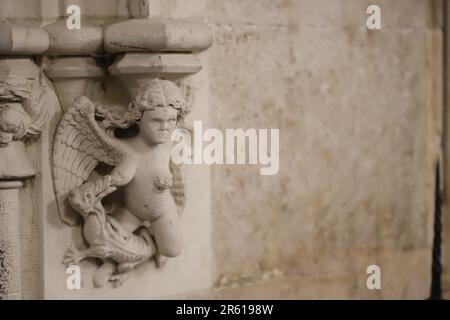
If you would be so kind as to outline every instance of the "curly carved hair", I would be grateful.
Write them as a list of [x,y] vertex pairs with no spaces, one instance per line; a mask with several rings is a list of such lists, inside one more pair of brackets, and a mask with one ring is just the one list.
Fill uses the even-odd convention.
[[109,110],[97,104],[96,112],[98,116],[103,118],[102,125],[107,132],[111,134],[116,129],[127,129],[140,121],[145,111],[154,110],[159,107],[174,107],[178,112],[178,121],[182,121],[190,111],[189,107],[177,85],[170,81],[158,79],[154,79],[140,85],[135,94],[125,113],[120,113]]
[[16,139],[21,139],[27,135],[29,129],[32,125],[31,119],[19,103],[11,103],[9,104],[0,104],[0,147],[4,147]]

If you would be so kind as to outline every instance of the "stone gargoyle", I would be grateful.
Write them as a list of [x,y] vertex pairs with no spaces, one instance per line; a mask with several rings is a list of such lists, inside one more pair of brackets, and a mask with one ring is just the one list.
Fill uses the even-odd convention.
[[82,96],[76,99],[71,107],[63,115],[56,132],[53,150],[53,176],[59,214],[63,222],[72,226],[82,223],[82,234],[86,244],[85,248],[76,248],[73,244],[67,249],[62,262],[67,265],[74,265],[87,258],[97,258],[101,263],[95,271],[93,280],[96,287],[101,287],[110,282],[117,286],[123,283],[128,273],[137,266],[150,259],[155,259],[157,267],[168,257],[178,256],[181,251],[181,244],[179,216],[183,209],[185,197],[181,166],[175,164],[171,157],[172,142],[171,135],[190,110],[180,89],[172,81],[153,79],[139,86],[125,112],[114,112],[103,106],[93,103],[89,98]]

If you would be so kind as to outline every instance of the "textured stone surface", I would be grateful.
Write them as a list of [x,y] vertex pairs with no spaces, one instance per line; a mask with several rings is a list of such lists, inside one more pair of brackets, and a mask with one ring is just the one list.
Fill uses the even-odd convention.
[[152,19],[144,18],[142,19],[130,19],[106,26],[104,30],[104,47],[107,52],[154,51],[167,51],[186,52],[204,50],[211,46],[213,42],[213,34],[211,28],[206,24],[201,22],[191,21],[184,19],[160,18],[154,18]]
[[126,74],[165,74],[169,73],[182,74],[194,74],[201,70],[202,66],[200,61],[191,54],[166,53],[164,54],[160,53],[156,54],[150,53],[129,53],[117,56],[113,65],[108,68],[109,72],[113,75]]
[[82,23],[80,29],[68,30],[65,19],[52,24],[45,27],[45,28],[50,38],[50,46],[45,54],[58,56],[61,55],[92,55],[101,53],[103,49],[103,29],[96,25],[88,23]]
[[89,78],[100,77],[105,76],[106,72],[106,68],[102,66],[94,59],[90,57],[64,57],[62,58],[48,59],[45,64],[45,68],[44,68],[46,75],[52,79],[60,79],[67,78],[65,79],[82,78]]
[[[20,82],[19,79],[32,79],[37,77],[39,73],[39,70],[29,57],[17,57],[13,58],[7,57],[2,57],[0,60],[0,82],[13,82],[17,86],[25,86],[22,90],[27,94],[30,90],[30,85],[24,81]],[[3,85],[1,93],[4,99],[9,98],[7,91],[8,87]]]
[[[180,299],[250,299],[324,299],[415,299],[429,289],[428,283],[424,281],[418,281],[410,275],[423,274],[429,271],[426,266],[429,255],[428,250],[419,250],[412,252],[378,252],[377,258],[383,271],[382,276],[382,290],[369,291],[366,287],[366,271],[364,265],[370,264],[374,257],[356,253],[354,257],[357,263],[348,266],[353,273],[327,274],[315,277],[302,275],[291,276],[283,274],[279,269],[262,272],[257,277],[249,277],[238,282],[234,282],[222,287],[218,287],[213,290],[193,292],[189,294],[172,296],[167,298]],[[406,286],[399,286],[398,282],[403,282]]]
[[49,45],[49,38],[47,34],[43,29],[39,28],[27,27],[16,24],[13,24],[4,22],[0,22],[0,54],[25,54],[27,55],[40,54],[46,51]]
[[23,184],[20,182],[12,181],[0,181],[0,270],[0,299],[7,299],[16,300],[21,298],[21,283],[20,260],[20,244],[18,230],[19,232],[19,220],[20,216],[19,211],[19,193],[18,189]]
[[[214,167],[213,172],[213,243],[216,260],[215,278],[217,283],[239,286],[244,280],[274,269],[281,270],[283,274],[308,277],[342,276],[349,280],[346,286],[354,287],[366,276],[365,269],[369,264],[377,264],[392,274],[389,291],[381,293],[381,297],[407,297],[426,298],[430,283],[434,164],[437,120],[439,107],[439,63],[442,38],[434,9],[440,5],[436,2],[415,1],[416,6],[410,6],[410,1],[380,2],[386,30],[371,33],[365,30],[365,4],[357,1],[243,1],[239,6],[232,1],[208,1],[206,7],[209,22],[215,27],[216,43],[210,51],[211,115],[213,126],[224,128],[280,128],[280,174],[272,177],[260,177],[256,168],[232,166]],[[332,294],[334,298],[344,297],[359,298],[368,295],[364,288],[349,292],[343,287]],[[404,277],[402,267],[412,263],[420,264]],[[389,259],[381,259],[379,251],[390,250]],[[308,298],[322,297],[319,293],[311,291]],[[361,253],[371,259],[357,258]],[[243,296],[252,297],[252,291]]]
[[107,18],[114,17],[123,17],[128,15],[127,4],[128,0],[98,0],[94,1],[88,0],[8,0],[2,0],[0,3],[0,18],[16,18],[23,19],[36,18],[46,20],[53,19],[62,16],[66,16],[66,8],[70,5],[80,5],[82,16],[94,17],[102,16]]
[[[209,96],[203,91],[196,103],[204,109],[192,118],[210,117],[208,125],[220,128],[280,128],[280,173],[275,176],[260,177],[257,166],[217,166],[212,169],[211,191],[213,264],[208,270],[214,272],[214,289],[181,294],[186,298],[424,298],[428,296],[430,281],[434,172],[440,115],[441,44],[442,2],[437,0],[148,0],[148,11],[132,15],[164,15],[206,21],[215,29],[216,43],[201,59],[204,64],[203,81],[196,87],[210,90]],[[64,247],[53,240],[61,238],[60,224],[51,218],[52,204],[45,208],[44,242],[51,244],[44,250],[58,252],[44,266],[47,296],[58,297],[68,293],[64,286],[65,274],[58,258]],[[37,1],[28,6],[25,0],[5,0],[0,3],[0,17],[39,17],[43,3],[53,12],[64,9],[53,0]],[[125,0],[80,1],[83,14],[101,21],[107,17],[130,14]],[[369,4],[380,4],[382,11],[382,31],[365,30],[366,9]],[[366,267],[377,263],[382,269],[382,290],[375,292],[365,289]],[[159,294],[167,296],[181,288],[171,287]],[[48,285],[53,276],[60,287]],[[107,293],[102,297],[119,297],[118,293]],[[133,297],[139,298],[139,293],[128,287]],[[187,290],[193,287],[185,283],[180,285]],[[44,190],[50,198],[52,190]]]

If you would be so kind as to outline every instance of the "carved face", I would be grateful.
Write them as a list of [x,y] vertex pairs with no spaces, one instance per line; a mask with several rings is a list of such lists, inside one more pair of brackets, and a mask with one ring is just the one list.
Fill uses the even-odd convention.
[[0,146],[3,147],[9,143],[15,138],[19,139],[25,136],[27,133],[28,128],[31,123],[31,120],[20,104],[16,103],[12,103],[10,104],[0,105]]
[[145,111],[140,122],[140,134],[147,144],[161,144],[165,143],[169,141],[172,133],[175,128],[177,123],[177,119],[178,111],[172,107],[159,106],[151,110]]

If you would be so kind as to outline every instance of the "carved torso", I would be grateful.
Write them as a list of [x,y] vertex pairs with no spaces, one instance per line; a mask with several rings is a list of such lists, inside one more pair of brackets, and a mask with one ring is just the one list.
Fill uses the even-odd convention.
[[129,184],[124,186],[125,206],[138,218],[143,221],[147,221],[152,222],[163,215],[169,210],[178,211],[174,201],[170,193],[170,188],[172,184],[172,175],[169,169],[170,151],[166,146],[160,146],[157,150],[153,150],[144,154],[135,154],[134,158],[136,169],[136,174]]

